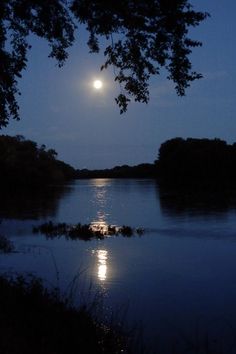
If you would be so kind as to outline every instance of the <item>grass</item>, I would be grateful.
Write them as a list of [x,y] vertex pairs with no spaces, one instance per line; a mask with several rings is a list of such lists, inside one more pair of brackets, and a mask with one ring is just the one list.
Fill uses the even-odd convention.
[[12,277],[0,276],[0,354],[116,354],[139,354],[143,353],[164,354],[232,354],[236,353],[235,327],[222,318],[217,319],[221,322],[220,331],[211,324],[197,324],[194,333],[186,335],[181,329],[175,328],[176,332],[168,342],[163,343],[164,347],[168,347],[169,351],[162,351],[158,345],[159,349],[148,350],[143,344],[142,332],[138,332],[142,328],[133,328],[128,331],[126,324],[126,315],[120,310],[105,323],[101,319],[101,299],[94,298],[89,301],[86,297],[87,304],[79,307],[72,306],[77,284],[77,276],[71,283],[66,296],[62,296],[57,287],[49,291],[40,279],[32,276],[27,278],[22,276]]
[[[142,347],[142,333],[137,333],[136,328],[128,332],[124,331],[125,324],[117,325],[121,320],[116,318],[107,325],[96,319],[87,306],[76,308],[65,298],[61,299],[58,289],[49,290],[44,287],[41,280],[34,277],[28,278],[19,276],[14,279],[0,276],[0,354],[7,354],[120,354],[133,354],[150,353],[161,354],[163,351],[159,350],[148,352],[146,348]],[[169,351],[164,351],[167,354],[218,354],[235,353],[235,341],[228,343],[219,337],[215,337],[203,328],[201,333],[198,328],[195,335],[186,337],[183,333],[176,332],[177,336],[168,342]]]
[[111,225],[106,226],[102,226],[94,224],[83,224],[79,223],[75,225],[71,225],[64,223],[54,223],[50,220],[49,222],[33,227],[33,232],[38,233],[45,234],[48,238],[52,238],[64,236],[69,239],[73,240],[78,239],[89,240],[93,238],[102,239],[109,236],[116,236],[121,235],[124,237],[131,237],[135,235],[141,236],[145,231],[141,228],[137,228],[135,229],[125,225],[119,227]]
[[105,325],[95,319],[85,305],[78,309],[68,304],[67,299],[61,299],[57,289],[50,291],[45,288],[40,280],[33,277],[30,279],[20,276],[14,279],[1,276],[0,279],[0,354],[7,354],[82,354],[122,354],[134,353],[128,347],[128,337],[119,329],[112,326]]
[[[119,316],[108,318],[103,313],[102,298],[96,294],[91,298],[89,289],[85,299],[82,297],[81,306],[75,306],[75,298],[78,294],[77,287],[78,274],[72,281],[65,294],[62,294],[58,286],[50,290],[44,286],[42,280],[34,276],[14,276],[0,275],[0,354],[47,354],[133,354],[144,353],[143,349],[138,340],[138,333],[136,329],[127,329],[124,322],[122,324]],[[5,253],[12,252],[14,245],[6,237],[0,236],[0,249]],[[64,226],[60,226],[61,231]]]

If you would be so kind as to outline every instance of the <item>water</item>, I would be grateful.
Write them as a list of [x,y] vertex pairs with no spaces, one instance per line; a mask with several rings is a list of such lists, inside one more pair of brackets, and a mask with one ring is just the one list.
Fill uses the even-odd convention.
[[[0,264],[2,272],[29,272],[42,277],[49,286],[60,286],[63,292],[69,289],[74,277],[78,275],[79,286],[76,296],[86,298],[88,285],[93,284],[88,296],[93,297],[97,291],[102,294],[105,315],[115,309],[116,315],[127,310],[126,321],[142,323],[146,343],[157,350],[158,344],[164,350],[180,343],[191,351],[191,344],[197,345],[201,341],[212,341],[211,345],[223,346],[232,353],[236,352],[234,344],[236,321],[236,225],[235,198],[231,192],[211,191],[203,193],[182,191],[178,192],[158,187],[154,180],[123,180],[97,179],[77,181],[63,189],[53,188],[47,193],[35,195],[27,195],[22,191],[20,196],[9,192],[1,195],[0,219],[2,219],[0,232],[6,235],[13,241],[18,252],[7,255],[0,255]],[[126,238],[121,236],[91,241],[56,239],[50,240],[41,235],[32,233],[32,226],[49,220],[71,223],[95,223],[101,225],[113,224],[145,228],[145,235]]]

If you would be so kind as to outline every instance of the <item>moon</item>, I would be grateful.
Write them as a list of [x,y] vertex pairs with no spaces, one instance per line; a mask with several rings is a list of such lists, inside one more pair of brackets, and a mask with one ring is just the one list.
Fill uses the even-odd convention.
[[102,88],[103,84],[104,83],[100,80],[96,80],[93,82],[93,86],[96,90],[100,90]]

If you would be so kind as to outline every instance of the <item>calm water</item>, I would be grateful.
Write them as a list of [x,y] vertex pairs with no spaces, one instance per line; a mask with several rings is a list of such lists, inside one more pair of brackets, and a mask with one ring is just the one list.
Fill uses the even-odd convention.
[[[12,192],[1,196],[0,216],[1,220],[0,232],[12,239],[18,252],[10,255],[0,255],[0,263],[2,272],[29,272],[39,275],[50,285],[59,285],[63,291],[68,290],[74,277],[79,274],[79,284],[77,296],[87,297],[88,284],[92,283],[91,298],[97,291],[103,295],[104,313],[110,313],[112,308],[118,313],[128,308],[126,316],[127,321],[142,323],[145,341],[154,347],[181,342],[187,345],[191,341],[206,341],[206,332],[211,341],[217,337],[218,344],[233,348],[230,352],[235,353],[234,339],[236,335],[236,225],[235,199],[230,195],[208,193],[202,194],[198,192],[188,195],[160,189],[153,180],[121,180],[98,179],[94,180],[80,180],[62,190],[52,189],[50,193],[27,196],[23,193],[18,197]],[[80,241],[70,241],[63,239],[48,240],[42,235],[32,235],[32,225],[37,225],[48,220],[71,223],[94,223],[102,225],[110,224],[121,225],[125,224],[134,227],[143,227],[146,231],[144,235],[130,238],[118,237],[111,237],[104,240]]]

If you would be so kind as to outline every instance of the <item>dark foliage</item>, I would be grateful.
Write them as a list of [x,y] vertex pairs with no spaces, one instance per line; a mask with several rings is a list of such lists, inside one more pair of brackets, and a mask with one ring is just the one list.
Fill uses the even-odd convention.
[[17,96],[20,92],[16,84],[27,64],[27,53],[30,48],[29,35],[33,34],[47,40],[51,49],[49,56],[55,58],[61,67],[67,57],[67,50],[74,40],[74,32],[77,24],[84,24],[89,32],[89,38],[88,45],[91,52],[99,52],[99,42],[105,38],[108,42],[104,50],[105,62],[101,69],[113,66],[115,75],[114,79],[121,85],[121,91],[116,100],[121,112],[125,111],[132,95],[135,101],[148,103],[149,97],[148,83],[151,76],[159,74],[161,68],[165,68],[168,73],[168,78],[175,83],[178,95],[183,95],[190,82],[202,76],[193,70],[189,57],[193,48],[201,45],[201,42],[188,38],[188,28],[197,26],[207,17],[206,13],[195,11],[188,0],[123,0],[119,1],[89,0],[1,0],[0,5],[0,127],[6,126],[10,118],[19,119]]
[[86,170],[88,169],[77,170],[76,174],[76,178],[80,179],[93,178],[151,178],[156,176],[156,165],[154,164],[145,163],[134,166],[130,166],[126,165],[121,166],[117,166],[111,169],[95,170]]
[[36,1],[28,0],[1,0],[0,5],[0,126],[7,126],[10,117],[19,120],[18,106],[16,96],[19,92],[17,85],[18,78],[20,78],[23,70],[27,64],[27,53],[30,48],[28,36],[32,33],[47,40],[51,48],[50,57],[55,57],[61,66],[67,57],[66,49],[72,44],[74,38],[73,34],[74,26],[67,7],[66,6],[66,1],[62,0],[53,0],[49,1],[45,0]]
[[38,233],[45,234],[47,238],[55,238],[59,237],[64,236],[68,239],[74,240],[78,239],[83,240],[99,239],[103,239],[108,236],[116,236],[121,235],[124,237],[131,237],[136,234],[140,236],[144,234],[144,230],[141,228],[134,229],[129,226],[124,225],[119,227],[112,225],[103,226],[95,224],[83,224],[79,223],[75,225],[72,225],[64,223],[58,223],[56,224],[51,221],[45,223],[38,226],[33,227],[33,232]]
[[15,280],[0,277],[0,331],[1,335],[0,350],[1,354],[71,354],[75,353],[92,354],[106,354],[131,353],[127,348],[125,337],[110,327],[95,321],[93,317],[85,307],[77,309],[68,306],[66,300],[61,300],[57,290],[51,292],[44,288],[41,281],[34,278],[30,281],[20,276]]
[[36,142],[25,140],[22,136],[10,137],[12,136],[0,135],[0,180],[2,186],[24,186],[28,187],[36,185],[38,186],[44,186],[50,183],[63,182],[74,177],[75,170],[72,167],[65,163],[56,159],[57,153],[52,149],[46,150],[45,146],[38,147]]
[[207,186],[211,186],[214,184],[235,185],[236,175],[236,144],[228,145],[226,142],[219,139],[194,139],[190,138],[186,139],[176,138],[162,144],[159,151],[159,157],[156,163],[158,170],[158,177],[161,182],[165,183],[169,182],[173,184],[185,185],[193,183],[205,184]]
[[12,242],[6,237],[5,236],[0,234],[0,252],[6,253],[10,253],[14,251],[14,246]]

